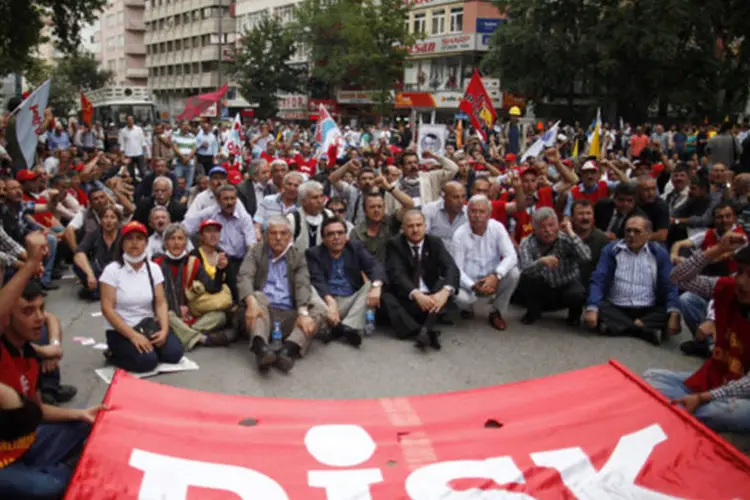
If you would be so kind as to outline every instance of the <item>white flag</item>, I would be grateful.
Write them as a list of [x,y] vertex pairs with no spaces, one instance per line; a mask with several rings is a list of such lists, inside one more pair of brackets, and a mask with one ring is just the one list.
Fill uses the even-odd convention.
[[535,141],[523,154],[521,158],[521,163],[530,157],[537,157],[547,148],[554,146],[557,140],[558,132],[560,121],[558,121],[547,131],[545,132],[543,136]]
[[34,161],[38,140],[38,136],[43,132],[44,118],[44,114],[48,101],[50,86],[50,80],[47,80],[39,87],[14,110],[16,118],[16,124],[15,128],[17,140],[23,154],[27,168],[30,169],[34,168]]

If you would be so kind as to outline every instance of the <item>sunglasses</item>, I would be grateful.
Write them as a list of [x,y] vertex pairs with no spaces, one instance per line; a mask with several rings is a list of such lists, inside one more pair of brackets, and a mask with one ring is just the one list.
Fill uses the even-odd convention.
[[329,209],[334,213],[341,214],[346,213],[346,209],[344,208],[339,208],[337,209]]

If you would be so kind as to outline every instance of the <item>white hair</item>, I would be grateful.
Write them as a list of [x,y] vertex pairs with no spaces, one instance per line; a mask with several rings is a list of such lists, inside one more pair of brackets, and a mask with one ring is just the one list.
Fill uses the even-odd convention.
[[532,220],[533,227],[536,228],[542,223],[546,220],[550,218],[558,219],[556,212],[552,208],[548,207],[541,207],[534,212]]
[[165,182],[168,186],[168,188],[171,192],[173,189],[173,183],[171,179],[169,177],[165,176],[160,176],[156,178],[155,178],[152,184],[152,186],[158,182]]
[[283,178],[283,183],[286,183],[287,180],[294,177],[299,178],[300,182],[304,182],[304,178],[302,174],[296,171],[291,171],[293,172],[288,172]]
[[273,167],[277,165],[283,166],[287,171],[289,169],[289,165],[283,160],[279,159],[274,159],[270,164],[271,169],[275,168]]
[[306,200],[309,195],[315,192],[323,192],[324,187],[321,183],[314,180],[309,180],[301,184],[298,189],[298,196],[301,201]]
[[485,203],[491,213],[492,209],[492,203],[486,195],[482,194],[477,194],[470,197],[467,206],[471,206],[472,204],[481,203]]
[[287,217],[280,215],[274,215],[269,218],[267,224],[267,228],[269,228],[273,225],[280,225],[285,226],[285,228],[291,232],[291,224]]

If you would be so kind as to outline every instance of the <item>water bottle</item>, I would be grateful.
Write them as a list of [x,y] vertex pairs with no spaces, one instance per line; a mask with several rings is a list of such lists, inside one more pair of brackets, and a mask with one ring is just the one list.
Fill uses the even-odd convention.
[[272,347],[276,350],[280,349],[282,346],[282,341],[283,337],[279,321],[275,321],[274,326],[271,337],[271,343]]
[[367,309],[365,316],[365,323],[364,332],[365,336],[370,336],[374,333],[375,329],[375,311],[372,309]]

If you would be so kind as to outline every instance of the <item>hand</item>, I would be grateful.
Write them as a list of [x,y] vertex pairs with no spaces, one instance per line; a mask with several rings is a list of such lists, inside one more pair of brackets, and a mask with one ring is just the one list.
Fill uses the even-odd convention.
[[682,405],[686,411],[692,414],[696,411],[699,406],[706,402],[710,401],[710,397],[705,393],[699,393],[697,394],[689,394],[681,398],[671,401],[672,404],[678,405]]
[[162,347],[166,342],[169,331],[167,328],[156,333],[150,337],[150,341],[153,346],[158,347]]
[[496,290],[499,283],[499,280],[495,274],[491,274],[484,278],[483,283],[481,290],[483,295],[490,295],[494,294]]
[[149,339],[143,335],[137,332],[133,332],[135,333],[130,337],[131,342],[139,353],[148,353],[153,351],[153,346]]
[[376,175],[374,182],[375,187],[382,189],[387,189],[390,187],[388,182],[386,178],[381,174],[377,176]]
[[381,289],[380,287],[371,287],[368,293],[367,302],[368,308],[376,309],[380,307]]
[[439,313],[447,303],[450,297],[451,292],[445,288],[440,291],[432,295],[431,297],[434,303],[433,307],[430,310],[431,313]]
[[28,261],[37,263],[42,262],[49,251],[49,247],[46,235],[41,231],[35,231],[26,236],[25,241],[25,245],[28,255]]
[[618,239],[616,235],[615,234],[611,232],[607,232],[606,234],[605,232],[606,237],[611,241],[614,241]]
[[734,232],[728,232],[723,236],[719,242],[718,246],[719,255],[723,255],[728,253],[732,253],[741,247],[747,244],[747,238],[745,235]]
[[435,297],[434,295],[427,295],[417,290],[412,296],[414,301],[416,302],[421,311],[426,312],[430,311],[434,309],[436,304]]
[[54,371],[59,368],[59,364],[60,360],[59,358],[53,358],[51,359],[45,359],[41,361],[41,369],[43,373],[50,373]]
[[437,156],[432,151],[428,150],[424,150],[423,149],[422,154],[423,159],[428,159],[437,158]]
[[245,319],[246,325],[248,332],[251,331],[254,324],[257,319],[266,315],[258,305],[254,298],[253,300],[253,304],[248,306],[245,313]]
[[309,316],[301,316],[301,315],[297,317],[295,327],[300,328],[307,337],[312,336],[315,332],[316,328],[315,321]]
[[671,255],[671,262],[675,265],[677,265],[685,261],[686,260],[684,257],[677,255]]
[[553,269],[559,267],[560,263],[558,257],[550,255],[539,258],[539,262],[545,266],[549,269]]
[[45,273],[45,269],[44,264],[40,262],[36,270],[33,275],[36,278],[41,278]]
[[584,314],[584,322],[586,326],[592,329],[596,328],[598,324],[598,311],[586,311]]
[[221,270],[225,270],[228,265],[228,259],[227,255],[223,252],[220,252],[218,256],[217,264],[217,268]]
[[560,159],[560,154],[558,150],[553,147],[548,149],[545,152],[545,156],[550,163],[555,163],[559,161]]
[[681,318],[679,313],[675,312],[670,312],[667,328],[667,336],[673,336],[679,333],[681,329]]
[[560,224],[560,229],[566,232],[567,234],[571,236],[571,237],[575,235],[575,233],[573,230],[572,225],[569,219],[564,219]]
[[91,424],[95,424],[94,423],[100,411],[106,411],[109,409],[106,405],[102,404],[81,410],[77,410],[76,419],[77,420]]
[[715,322],[711,320],[707,320],[702,323],[697,329],[695,335],[695,339],[699,341],[703,341],[709,337],[714,337],[716,333],[716,326]]
[[333,326],[338,325],[341,321],[340,315],[337,304],[334,299],[329,301],[325,301],[328,309],[327,316],[328,323]]
[[87,288],[92,291],[97,289],[98,283],[96,277],[92,275],[88,275],[90,276],[87,276]]

